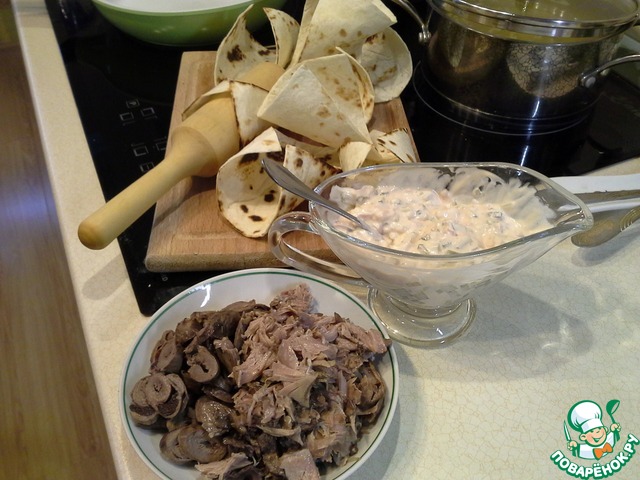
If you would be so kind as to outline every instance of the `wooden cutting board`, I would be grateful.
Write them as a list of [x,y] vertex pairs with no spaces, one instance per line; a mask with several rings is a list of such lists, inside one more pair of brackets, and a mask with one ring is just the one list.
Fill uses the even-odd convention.
[[[205,178],[193,177],[180,182],[157,202],[145,264],[148,270],[156,272],[237,270],[247,268],[283,266],[271,253],[265,238],[253,239],[242,236],[219,214],[215,188],[215,178]],[[181,121],[182,113],[196,98],[213,87],[213,68],[215,60],[215,52],[185,52],[182,57],[170,127],[172,131]],[[372,128],[387,132],[397,128],[410,128],[401,101],[396,100],[375,106]],[[329,250],[320,237],[309,234],[296,233],[291,241],[300,249],[324,258],[331,257]]]

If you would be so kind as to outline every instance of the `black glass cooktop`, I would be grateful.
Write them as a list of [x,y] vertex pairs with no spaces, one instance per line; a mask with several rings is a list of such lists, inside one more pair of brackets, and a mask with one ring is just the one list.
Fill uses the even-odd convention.
[[[88,0],[45,0],[51,18],[92,157],[105,199],[111,198],[162,160],[164,156],[180,60],[184,49],[155,46],[138,41],[120,32],[105,21]],[[475,132],[451,127],[446,120],[426,107],[411,85],[405,90],[402,99],[421,158],[430,161],[478,160],[479,151],[483,160],[503,160],[510,157],[549,174],[580,174],[640,155],[640,91],[623,77],[612,74],[593,116],[584,131],[566,131],[551,138],[534,138],[526,145],[510,145],[501,138],[479,135]],[[188,287],[219,272],[154,273],[147,270],[144,263],[153,217],[152,208],[118,238],[119,244],[141,313],[150,315],[173,296]],[[394,5],[390,5],[398,17],[397,28],[406,38],[417,64],[422,46],[417,44],[416,24]],[[300,16],[302,1],[290,0],[285,7],[296,19]],[[535,163],[538,158],[555,158],[553,162]],[[216,45],[198,48],[215,50]]]

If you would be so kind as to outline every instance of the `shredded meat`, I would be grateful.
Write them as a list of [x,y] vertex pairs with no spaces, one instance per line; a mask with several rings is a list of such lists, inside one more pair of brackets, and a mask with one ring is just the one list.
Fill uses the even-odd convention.
[[376,421],[384,405],[386,387],[375,363],[387,350],[389,344],[378,331],[363,329],[337,314],[327,315],[315,311],[315,301],[307,285],[301,284],[276,296],[267,306],[254,301],[234,303],[217,312],[196,312],[178,324],[175,331],[164,332],[151,357],[150,374],[139,381],[131,394],[130,411],[135,422],[146,428],[162,428],[166,432],[161,442],[163,456],[174,463],[193,464],[208,479],[254,478],[277,479],[317,479],[325,466],[343,464],[358,451],[357,444],[363,432]]

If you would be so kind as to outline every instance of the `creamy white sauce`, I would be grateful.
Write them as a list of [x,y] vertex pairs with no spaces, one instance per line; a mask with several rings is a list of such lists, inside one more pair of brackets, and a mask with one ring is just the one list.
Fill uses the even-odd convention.
[[[346,219],[336,218],[335,227],[357,238],[396,250],[433,255],[474,252],[494,247],[539,231],[549,226],[541,207],[538,212],[529,211],[518,220],[509,214],[505,205],[518,200],[517,194],[523,194],[523,189],[512,189],[515,195],[506,195],[498,202],[467,195],[458,196],[445,189],[439,190],[409,186],[383,185],[375,186],[365,185],[357,188],[333,187],[330,197],[348,211],[363,220],[378,232],[379,236],[361,228]],[[531,191],[526,194],[531,199]]]
[[[448,171],[444,168],[414,168],[410,166],[381,174],[377,171],[366,172],[343,180],[342,186],[332,186],[330,197],[342,207],[380,228],[386,243],[394,252],[409,251],[422,253],[410,255],[387,255],[360,248],[353,242],[334,240],[333,235],[323,235],[332,249],[345,264],[351,267],[375,288],[416,309],[439,310],[457,306],[477,290],[506,275],[520,264],[525,264],[540,255],[546,242],[523,242],[490,254],[446,255],[457,249],[470,252],[494,244],[504,244],[514,235],[521,236],[550,229],[558,220],[558,214],[543,200],[546,196],[544,185],[525,183],[514,174],[504,178],[488,170],[471,166]],[[330,212],[323,212],[320,217],[338,228],[372,243],[379,242],[365,231],[359,230],[350,222]],[[426,249],[434,249],[445,255],[437,256],[426,254]]]

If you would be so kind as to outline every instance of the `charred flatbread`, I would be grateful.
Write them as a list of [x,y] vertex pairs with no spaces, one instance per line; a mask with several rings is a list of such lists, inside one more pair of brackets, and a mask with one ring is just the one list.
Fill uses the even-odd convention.
[[250,5],[244,12],[239,15],[236,21],[227,34],[222,40],[218,48],[214,70],[214,84],[216,85],[225,80],[230,80],[237,79],[241,74],[249,71],[258,64],[265,62],[277,63],[277,56],[275,48],[268,48],[264,46],[254,38],[247,26],[247,16],[254,5]]
[[374,92],[368,76],[361,66],[347,53],[338,54],[304,61],[287,70],[270,91],[258,111],[258,115],[264,120],[323,144],[337,148],[348,142],[354,141],[371,142],[367,126],[373,111]]
[[274,39],[276,57],[275,62],[285,69],[290,64],[298,37],[300,26],[296,20],[288,14],[280,10],[269,8],[265,8],[264,10],[270,23]]
[[219,170],[216,181],[218,204],[223,217],[239,232],[248,238],[259,238],[264,236],[275,219],[284,213],[291,210],[301,203],[302,199],[279,187],[262,168],[262,158],[266,156],[282,163],[308,186],[313,187],[338,171],[323,160],[317,158],[304,148],[304,143],[295,140],[270,127],[237,154],[228,160]]
[[375,102],[379,103],[391,100],[399,96],[410,80],[413,72],[412,58],[408,47],[396,31],[391,28],[387,29],[367,39],[358,60],[368,73],[375,88]]
[[300,31],[293,58],[293,64],[304,60],[334,54],[340,49],[356,57],[360,54],[361,49],[367,38],[382,31],[398,21],[392,11],[380,0],[306,0],[300,27]]

